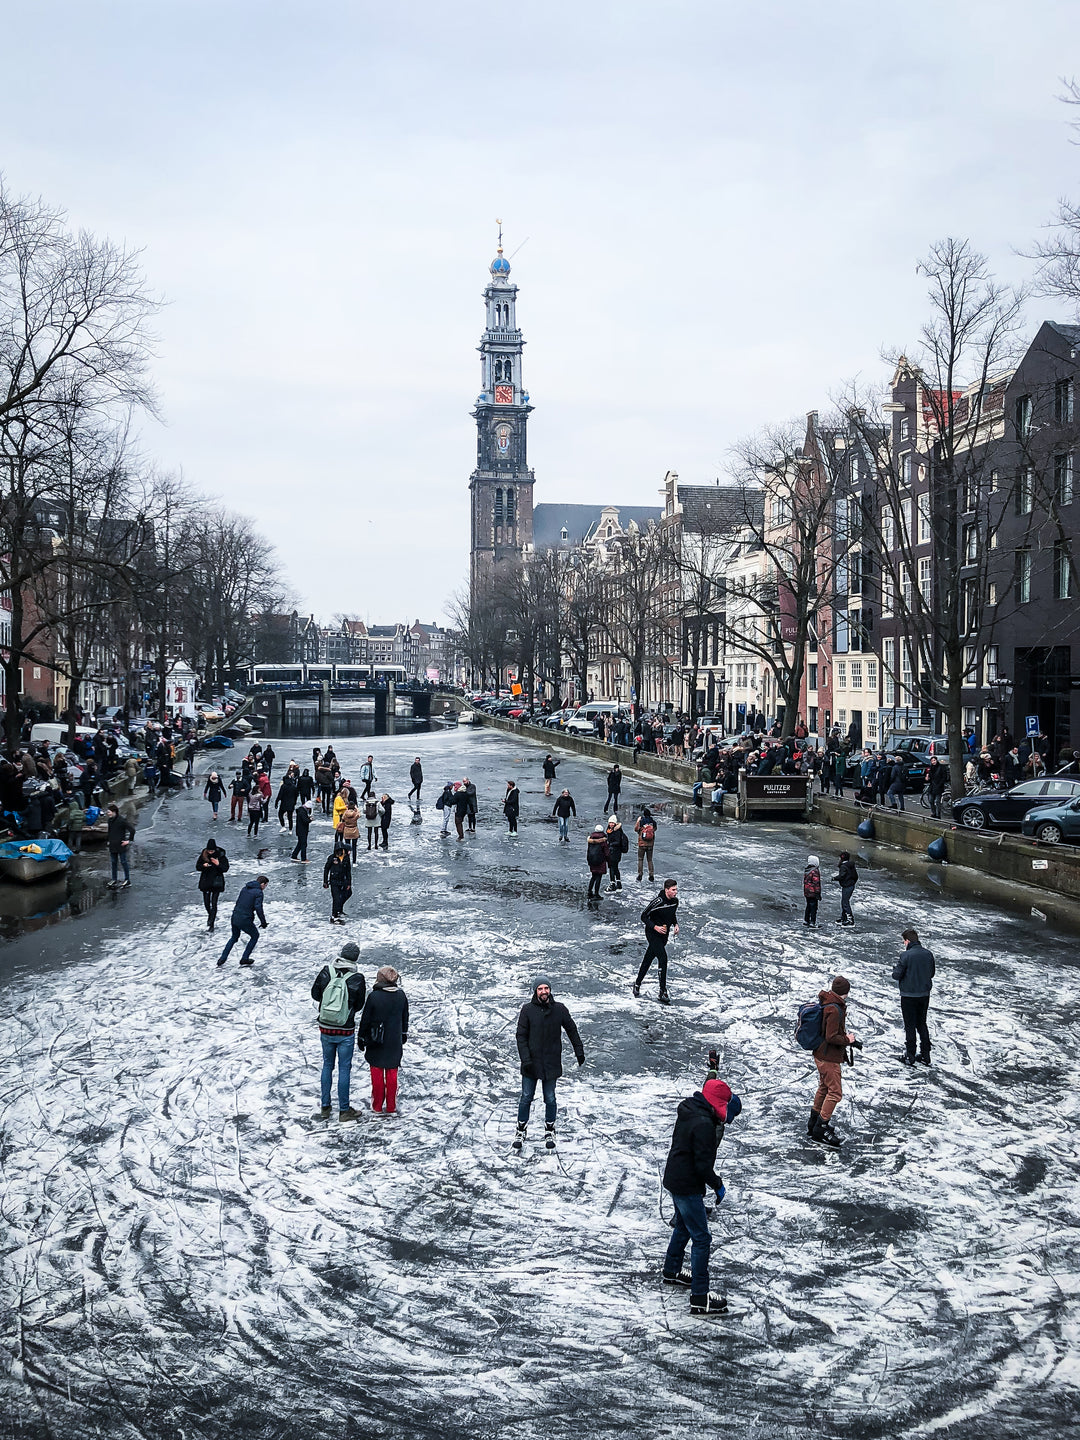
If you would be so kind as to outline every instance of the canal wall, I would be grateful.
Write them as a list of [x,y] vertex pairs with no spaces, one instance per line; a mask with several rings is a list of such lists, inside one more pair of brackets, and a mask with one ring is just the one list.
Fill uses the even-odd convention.
[[[857,825],[870,814],[875,824],[874,840],[857,839],[862,850],[881,844],[924,855],[931,840],[944,837],[948,863],[967,867],[989,877],[1080,900],[1080,847],[1042,845],[1026,837],[990,830],[972,831],[912,810],[898,811],[860,806],[831,795],[816,795],[811,821],[855,836]],[[562,750],[612,763],[617,759],[624,771],[634,771],[680,787],[688,794],[697,778],[697,766],[685,761],[634,753],[631,747],[613,746],[603,742],[475,711],[484,725],[512,734],[553,751]]]
[[945,841],[948,863],[969,867],[994,878],[1024,885],[1080,900],[1080,850],[1074,847],[1042,845],[1029,838],[1002,831],[966,829],[906,810],[902,812],[879,808],[857,807],[836,797],[824,795],[816,797],[814,817],[832,828],[854,834],[859,823],[869,815],[874,820],[875,838],[871,841],[859,839],[860,847],[881,843],[924,854],[928,843],[940,837]]

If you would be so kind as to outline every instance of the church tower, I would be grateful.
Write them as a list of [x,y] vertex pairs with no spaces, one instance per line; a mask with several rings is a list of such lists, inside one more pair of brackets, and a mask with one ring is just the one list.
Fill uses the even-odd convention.
[[470,478],[471,516],[471,556],[470,577],[472,593],[492,583],[496,567],[503,561],[520,556],[533,542],[533,474],[527,463],[526,426],[532,408],[523,386],[522,361],[523,340],[516,319],[517,286],[509,282],[510,264],[504,257],[500,221],[498,252],[490,267],[491,280],[485,289],[486,325],[479,348],[481,359],[481,390],[472,414],[477,424],[477,464]]

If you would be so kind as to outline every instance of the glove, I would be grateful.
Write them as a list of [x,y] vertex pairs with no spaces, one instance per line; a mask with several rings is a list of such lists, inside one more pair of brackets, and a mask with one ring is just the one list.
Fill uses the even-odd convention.
[[726,1193],[726,1188],[722,1182],[716,1192],[716,1200],[718,1205],[722,1202]]
[[521,1066],[522,1077],[535,1079],[538,1078],[535,1072],[535,1067],[531,1062],[527,1063],[523,1062]]

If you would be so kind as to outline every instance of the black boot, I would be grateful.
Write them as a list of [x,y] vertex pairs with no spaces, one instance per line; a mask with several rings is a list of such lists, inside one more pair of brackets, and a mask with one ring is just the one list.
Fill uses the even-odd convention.
[[840,1148],[841,1142],[827,1123],[822,1121],[819,1115],[811,1136],[814,1141],[824,1145],[829,1148]]
[[820,1121],[820,1112],[812,1109],[807,1124],[807,1133],[812,1137],[817,1126]]

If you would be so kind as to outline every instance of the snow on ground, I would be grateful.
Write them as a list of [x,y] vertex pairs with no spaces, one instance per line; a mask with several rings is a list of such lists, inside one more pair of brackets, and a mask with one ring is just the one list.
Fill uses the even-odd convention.
[[[119,935],[98,954],[9,983],[3,992],[0,1136],[9,1431],[13,1437],[366,1436],[733,1436],[1061,1436],[1079,1422],[1076,1091],[1080,992],[1074,939],[983,905],[967,905],[876,860],[862,866],[855,932],[835,929],[828,833],[712,825],[662,804],[656,866],[681,880],[681,933],[671,948],[671,1008],[629,994],[642,943],[639,909],[657,887],[634,884],[631,853],[622,893],[585,907],[584,837],[604,797],[600,766],[568,759],[559,770],[580,806],[573,845],[557,846],[535,753],[498,736],[462,734],[422,740],[428,777],[422,826],[399,803],[389,856],[360,855],[349,927],[331,928],[320,874],[329,825],[316,821],[313,865],[292,865],[274,827],[265,859],[239,834],[225,836],[234,864],[227,900],[260,868],[272,877],[254,969],[218,968],[193,883],[174,914]],[[317,1123],[319,1046],[308,989],[316,970],[346,937],[360,942],[369,983],[379,963],[397,964],[413,1010],[397,1116]],[[700,1085],[710,1043],[746,1107],[720,1152],[730,1193],[714,1223],[714,1280],[738,1313],[725,1320],[690,1320],[686,1296],[657,1282],[667,1237],[658,1182],[677,1103]],[[541,970],[578,1020],[588,1062],[561,1082],[560,1151],[549,1158],[532,1138],[523,1160],[509,1158],[518,1083],[515,1017]],[[805,1143],[812,1065],[790,1040],[795,1008],[839,970],[852,979],[852,1023],[865,1041],[836,1121],[848,1140],[839,1156]],[[932,1070],[901,1068],[899,1008],[889,971],[905,925],[915,922],[938,957]],[[483,805],[476,837],[442,839],[433,805],[444,772],[476,779]],[[202,803],[192,794],[169,802],[185,875],[206,830]],[[823,856],[823,928],[808,935],[801,924],[801,869],[808,849]],[[374,741],[381,778],[402,803],[416,741]],[[523,827],[517,842],[504,837],[499,803],[508,773],[523,785]],[[366,1066],[356,1061],[353,1103],[367,1099]],[[353,764],[370,743],[336,745]],[[648,792],[630,781],[624,815]]]

